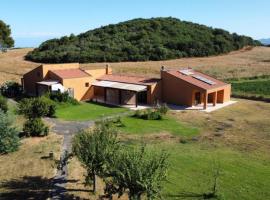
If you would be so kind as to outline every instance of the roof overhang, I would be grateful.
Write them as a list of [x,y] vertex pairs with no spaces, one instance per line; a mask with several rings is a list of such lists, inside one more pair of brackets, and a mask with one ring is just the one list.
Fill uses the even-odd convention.
[[51,86],[57,84],[59,84],[59,81],[50,80],[46,80],[46,81],[37,82],[37,84],[42,85]]
[[92,84],[94,86],[95,86],[107,88],[111,88],[116,89],[125,90],[138,92],[145,91],[147,90],[147,86],[143,85],[133,84],[117,82],[109,81],[97,81]]

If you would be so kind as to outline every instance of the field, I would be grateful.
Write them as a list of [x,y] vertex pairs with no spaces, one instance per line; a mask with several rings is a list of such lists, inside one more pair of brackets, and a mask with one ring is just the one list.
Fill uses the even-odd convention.
[[[270,75],[270,48],[264,47],[256,47],[252,49],[245,49],[229,53],[229,54],[217,56],[200,58],[186,58],[173,60],[163,61],[137,62],[110,63],[115,73],[154,76],[159,76],[160,67],[163,65],[171,68],[192,67],[222,79],[232,78],[247,77],[263,75]],[[21,76],[28,71],[39,65],[40,64],[27,61],[24,61],[24,56],[32,49],[15,49],[17,50],[12,50],[6,53],[0,53],[0,83],[1,83],[7,80],[13,80],[20,81]],[[88,63],[81,66],[84,68],[101,67],[105,67],[105,63]]]
[[[209,191],[213,180],[213,170],[216,165],[220,165],[221,174],[218,180],[218,194],[224,199],[236,200],[241,199],[250,200],[259,199],[267,199],[270,194],[268,189],[270,186],[270,157],[269,153],[270,149],[270,120],[268,116],[270,115],[270,105],[268,103],[237,99],[238,103],[212,113],[208,113],[192,111],[186,112],[170,112],[169,116],[174,116],[175,119],[181,123],[185,123],[186,127],[195,127],[200,130],[200,136],[184,137],[184,141],[182,135],[159,134],[151,135],[142,133],[140,134],[129,134],[128,137],[123,132],[119,137],[126,143],[138,144],[142,142],[146,143],[154,148],[167,150],[170,154],[170,167],[168,181],[164,183],[165,189],[163,193],[164,199],[201,199],[190,196],[195,195],[199,196]],[[90,189],[83,186],[84,175],[84,170],[74,158],[70,163],[69,168],[78,170],[71,170],[69,175],[72,180],[78,180],[68,184],[69,188],[73,188],[72,195],[89,199]],[[103,189],[100,184],[99,188]]]
[[[122,127],[120,138],[123,142],[137,144],[144,142],[155,148],[167,150],[170,154],[170,167],[168,181],[164,183],[165,189],[163,193],[164,199],[200,199],[195,197],[191,198],[191,194],[199,196],[203,193],[208,191],[212,181],[213,170],[215,163],[219,163],[221,172],[218,182],[218,194],[225,199],[236,200],[240,199],[251,200],[269,199],[270,193],[270,117],[270,104],[265,102],[236,99],[237,103],[217,111],[209,113],[194,111],[170,112],[168,116],[174,119],[169,123],[156,125],[152,122],[143,121],[139,123],[128,117],[122,119],[126,127]],[[55,167],[53,162],[43,158],[47,156],[50,150],[59,152],[61,139],[53,134],[45,138],[23,139],[20,151],[7,155],[0,155],[0,199],[15,199],[14,197],[25,199],[29,197],[47,197],[49,188],[48,181],[52,178]],[[161,65],[175,68],[190,66],[223,79],[249,77],[264,75],[270,75],[270,48],[262,47],[257,47],[250,50],[243,50],[220,56],[204,58],[187,58],[167,61],[112,63],[111,65],[116,73],[145,75],[150,76],[158,76]],[[22,74],[39,64],[23,61],[23,57],[30,49],[18,49],[0,55],[0,83],[9,79],[19,81]],[[84,188],[84,170],[76,159],[72,159],[69,165],[69,181],[67,186],[71,194],[78,197],[89,199],[89,188]],[[64,107],[57,112],[58,117],[70,120],[79,120],[92,119],[101,116],[104,111],[93,112],[86,109],[89,105],[84,104],[72,110]],[[240,79],[234,87],[237,91],[245,91],[250,94],[262,95],[269,95],[269,83],[262,79],[248,80]],[[104,67],[105,63],[100,64],[84,64],[83,68]],[[22,119],[17,118],[16,123],[21,124]],[[160,132],[159,127],[168,129]],[[177,133],[187,133],[184,136]],[[101,183],[98,189],[102,189]]]
[[54,151],[56,159],[58,159],[60,153],[62,140],[60,136],[56,136],[55,134],[52,134],[47,137],[43,138],[28,138],[21,141],[21,145],[19,151],[5,155],[0,155],[0,199],[12,200],[15,199],[45,199],[49,197],[49,193],[51,189],[51,181],[55,174],[56,165],[54,161],[47,158],[50,151]]
[[245,80],[233,81],[231,82],[233,90],[233,94],[235,95],[239,95],[248,97],[252,97],[250,96],[269,98],[270,96],[270,79],[268,78],[258,78],[260,79],[249,80]]

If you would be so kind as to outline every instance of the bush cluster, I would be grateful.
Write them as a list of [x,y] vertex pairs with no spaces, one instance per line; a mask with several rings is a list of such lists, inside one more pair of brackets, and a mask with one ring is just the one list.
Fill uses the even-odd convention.
[[60,91],[54,91],[56,92],[52,92],[48,94],[49,98],[54,101],[56,102],[63,103],[69,103],[75,105],[79,104],[79,102],[75,99],[69,96],[68,92],[61,93]]
[[49,99],[45,97],[40,97],[38,98],[26,98],[20,101],[18,106],[18,110],[19,114],[21,114],[27,117],[28,118],[33,118],[48,117],[52,117],[55,115],[56,107],[55,103]]
[[7,82],[1,85],[0,90],[1,94],[6,97],[11,98],[20,98],[22,96],[23,92],[22,86],[18,83],[13,81],[8,81],[10,82]]
[[48,63],[78,62],[82,63],[93,62],[109,62],[132,61],[164,60],[185,57],[194,57],[216,55],[239,49],[249,45],[253,46],[262,44],[258,41],[254,41],[251,37],[241,36],[235,33],[231,34],[223,29],[217,29],[198,24],[192,23],[169,17],[169,18],[136,19],[113,25],[106,26],[86,32],[77,36],[73,35],[63,37],[59,39],[55,39],[49,40],[43,43],[37,48],[27,54],[26,59],[39,62]]
[[8,109],[7,99],[1,95],[0,96],[0,111],[4,111],[2,112],[6,113]]
[[25,134],[25,136],[29,137],[30,136],[34,137],[37,136],[47,136],[49,132],[49,128],[42,122],[41,118],[31,118],[26,121],[24,125],[23,130]]
[[167,108],[166,104],[162,104],[164,105],[158,106],[156,108],[152,109],[151,108],[144,110],[137,110],[134,114],[133,116],[137,118],[148,120],[161,120],[163,117],[164,114],[165,116],[168,111],[168,106]]
[[41,117],[45,117],[45,116],[49,117],[53,117],[55,114],[56,106],[53,101],[45,97],[38,97],[40,98],[36,98],[24,99],[19,102],[18,109],[18,113],[23,115],[28,118],[24,125],[23,130],[25,134],[25,136],[44,136],[48,135],[49,131],[49,128],[45,125],[41,119]]

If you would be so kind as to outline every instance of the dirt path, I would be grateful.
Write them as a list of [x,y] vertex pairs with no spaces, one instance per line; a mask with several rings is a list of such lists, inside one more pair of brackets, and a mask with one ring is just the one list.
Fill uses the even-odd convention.
[[72,137],[79,131],[90,127],[94,125],[94,121],[74,122],[76,121],[62,121],[57,119],[51,118],[45,118],[45,121],[51,124],[51,131],[55,133],[63,136],[62,153],[61,152],[60,163],[57,172],[57,173],[53,180],[53,188],[54,188],[52,192],[51,197],[53,200],[65,199],[66,187],[68,173],[67,168],[67,161],[68,155],[71,151],[71,147]]

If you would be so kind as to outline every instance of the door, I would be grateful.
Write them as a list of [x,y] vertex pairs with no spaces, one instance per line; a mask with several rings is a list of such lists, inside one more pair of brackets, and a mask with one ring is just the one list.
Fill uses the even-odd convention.
[[194,104],[196,105],[201,104],[201,93],[200,92],[196,92],[195,95],[195,97],[194,102],[195,100]]
[[141,104],[147,104],[147,91],[142,91],[144,92],[139,92],[138,95],[138,103]]

